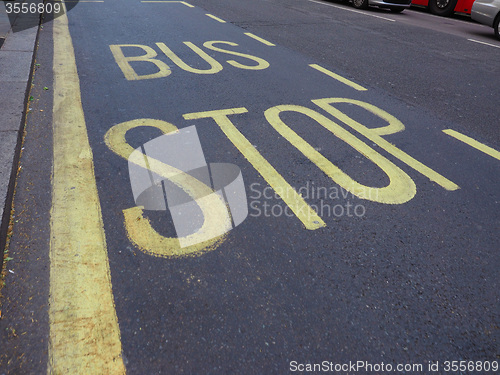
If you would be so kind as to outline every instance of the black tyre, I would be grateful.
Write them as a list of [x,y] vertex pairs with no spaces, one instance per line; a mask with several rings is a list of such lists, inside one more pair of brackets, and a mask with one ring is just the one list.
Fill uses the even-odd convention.
[[352,3],[355,8],[360,9],[367,9],[368,7],[368,0],[352,0]]
[[453,14],[456,5],[458,0],[429,0],[429,8],[431,13],[442,16],[449,16]]
[[500,13],[499,13],[496,18],[493,25],[494,30],[496,38],[500,40],[500,29],[499,31],[500,25]]
[[391,12],[396,13],[400,13],[406,8],[402,7],[392,7],[390,8]]

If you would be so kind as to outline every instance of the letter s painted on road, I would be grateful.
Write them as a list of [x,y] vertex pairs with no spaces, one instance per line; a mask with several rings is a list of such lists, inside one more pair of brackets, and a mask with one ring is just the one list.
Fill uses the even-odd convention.
[[[189,255],[197,255],[215,249],[225,240],[225,232],[231,229],[231,222],[227,220],[227,209],[224,201],[217,196],[210,187],[189,175],[160,161],[148,157],[148,166],[151,171],[173,182],[191,196],[204,196],[204,198],[196,201],[203,214],[204,220],[200,230],[182,239],[193,244],[182,248],[178,238],[164,237],[154,229],[148,219],[144,217],[144,207],[135,207],[124,210],[125,227],[129,240],[144,252],[159,257],[177,257]],[[126,135],[129,130],[143,126],[156,128],[167,134],[179,130],[174,125],[164,121],[152,119],[139,119],[121,123],[112,127],[105,135],[105,143],[116,154],[131,162],[140,166],[144,165],[144,155],[136,152],[126,141]]]

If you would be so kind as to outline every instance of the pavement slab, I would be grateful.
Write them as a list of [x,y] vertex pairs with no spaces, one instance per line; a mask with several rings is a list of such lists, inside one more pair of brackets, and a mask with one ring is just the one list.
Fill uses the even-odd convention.
[[[23,128],[25,113],[26,98],[32,67],[34,51],[38,28],[32,28],[17,32],[13,32],[3,6],[0,11],[0,221],[0,248],[4,248],[8,225],[14,185],[15,171],[21,145],[20,136]],[[31,20],[32,16],[27,15],[26,17],[21,16],[17,18],[16,23],[23,24]]]
[[[0,202],[5,202],[7,199],[7,195],[9,190],[10,180],[9,178],[4,178],[4,176],[9,176],[12,174],[13,156],[15,153],[16,147],[18,140],[18,131],[0,131],[0,176],[3,176],[0,179]],[[3,217],[5,206],[0,204],[0,217]]]

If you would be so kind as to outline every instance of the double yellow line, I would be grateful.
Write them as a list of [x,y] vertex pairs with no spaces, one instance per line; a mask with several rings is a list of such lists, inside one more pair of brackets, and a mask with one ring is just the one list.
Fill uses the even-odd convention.
[[93,155],[89,144],[80,93],[80,87],[71,37],[69,32],[67,15],[63,14],[53,20],[54,57],[53,148],[54,153],[50,249],[50,305],[49,310],[50,332],[48,374],[122,374],[126,372],[122,357],[121,340],[112,291],[107,249],[99,199],[94,173]]

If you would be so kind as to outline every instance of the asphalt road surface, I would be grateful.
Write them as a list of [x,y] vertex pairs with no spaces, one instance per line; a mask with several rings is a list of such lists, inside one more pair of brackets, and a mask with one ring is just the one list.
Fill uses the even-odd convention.
[[40,30],[30,107],[14,205],[13,232],[8,255],[0,325],[0,374],[113,374],[267,374],[310,373],[314,369],[332,373],[496,373],[500,359],[499,301],[500,157],[499,107],[500,45],[490,28],[459,18],[441,18],[409,9],[398,15],[378,8],[360,12],[342,3],[308,0],[213,0],[167,1],[105,0],[101,2],[82,2]]

